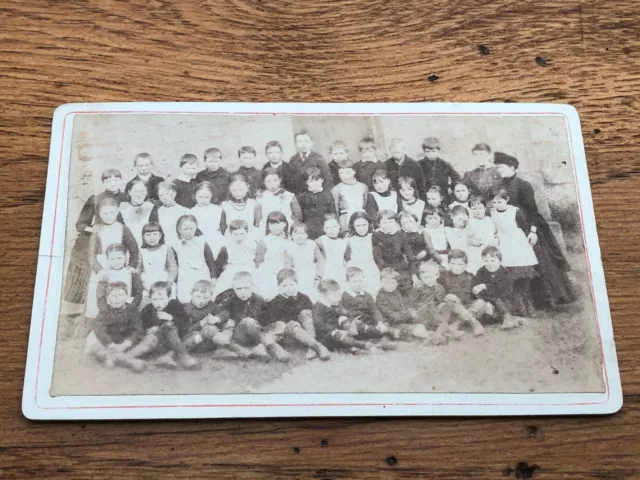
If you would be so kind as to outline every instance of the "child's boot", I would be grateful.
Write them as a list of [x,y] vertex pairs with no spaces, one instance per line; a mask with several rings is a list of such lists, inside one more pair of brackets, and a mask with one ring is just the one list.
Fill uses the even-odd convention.
[[159,342],[157,337],[154,333],[150,335],[147,335],[135,346],[128,350],[127,354],[132,357],[140,357],[151,352],[157,348]]
[[155,359],[154,364],[160,367],[168,368],[173,369],[177,368],[177,364],[174,357],[174,352],[170,351],[159,357]]
[[182,353],[182,354],[178,356],[178,364],[184,369],[193,369],[197,367],[198,363],[198,361],[193,357],[187,353]]
[[474,323],[473,321],[471,325],[472,327],[472,332],[475,337],[483,335],[485,330],[481,323],[477,320],[476,319]]
[[123,367],[131,370],[138,373],[143,372],[146,368],[146,362],[132,356],[127,353],[116,352],[112,354],[112,357],[117,364]]
[[267,362],[267,361],[271,360],[271,356],[268,354],[264,344],[258,344],[258,345],[254,347],[251,351],[250,356],[252,358],[258,359],[258,360]]
[[518,321],[510,314],[505,312],[503,321],[501,326],[500,327],[501,330],[508,330],[516,328],[520,325]]
[[285,350],[278,344],[274,342],[266,346],[267,352],[273,357],[280,362],[288,362],[292,360],[292,355]]

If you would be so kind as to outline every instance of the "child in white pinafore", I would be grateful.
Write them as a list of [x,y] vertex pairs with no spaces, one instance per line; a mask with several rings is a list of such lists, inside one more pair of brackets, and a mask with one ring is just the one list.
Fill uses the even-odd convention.
[[345,233],[348,229],[348,225],[351,215],[357,211],[364,211],[368,196],[368,187],[363,183],[358,182],[355,178],[355,170],[353,162],[349,160],[345,160],[340,163],[338,172],[341,182],[332,188],[331,191],[339,217],[340,227]]
[[444,223],[445,214],[442,209],[430,206],[426,206],[425,209],[425,227],[424,231],[428,234],[434,249],[443,259],[442,263],[443,267],[447,268],[448,264],[447,262],[449,249]]
[[195,283],[200,280],[205,280],[209,281],[214,278],[215,270],[215,260],[211,250],[204,237],[200,235],[196,236],[198,229],[197,220],[193,215],[189,214],[179,218],[177,222],[178,241],[172,247],[174,251],[178,266],[177,287],[177,298],[182,303],[188,303],[191,298],[191,291]]
[[228,235],[225,239],[225,244],[221,249],[216,260],[216,270],[215,275],[218,280],[211,280],[215,287],[214,294],[217,295],[231,288],[234,275],[238,272],[247,272],[253,277],[255,270],[256,241],[249,237],[249,226],[245,220],[240,219],[236,219],[229,224]]
[[418,225],[422,225],[422,220],[424,216],[425,201],[419,198],[418,198],[415,179],[412,177],[400,177],[398,180],[398,189],[400,205],[399,211],[407,211],[412,214],[417,218]]
[[264,189],[260,196],[259,201],[261,221],[259,227],[259,231],[266,231],[267,223],[267,217],[273,212],[279,211],[283,213],[289,225],[302,221],[302,211],[298,202],[294,194],[281,188],[281,184],[282,180],[278,172],[275,168],[267,167],[263,174],[263,183]]
[[387,171],[383,169],[377,169],[372,175],[371,180],[374,190],[369,192],[367,203],[365,209],[369,219],[373,221],[375,229],[376,224],[377,213],[386,210],[391,211],[396,214],[398,213],[398,193],[390,188],[390,180]]
[[140,249],[143,243],[142,234],[142,230],[145,225],[150,222],[158,222],[158,213],[157,206],[151,201],[145,199],[148,195],[148,191],[147,186],[143,180],[133,180],[131,184],[129,192],[130,202],[122,202],[119,206],[120,213],[125,225],[130,229]]
[[[139,272],[144,286],[143,307],[150,302],[149,295],[150,288],[153,283],[160,281],[175,283],[177,275],[177,263],[174,250],[164,243],[164,231],[158,222],[149,222],[142,228],[142,247],[140,250]],[[175,298],[176,292],[176,288],[172,288],[172,298]]]
[[452,227],[445,227],[445,232],[447,241],[451,250],[461,250],[466,253],[468,258],[471,245],[470,240],[472,236],[472,231],[468,224],[469,216],[467,208],[461,205],[455,205],[451,211],[451,217]]
[[223,238],[221,230],[222,208],[218,205],[211,203],[211,201],[214,196],[214,188],[212,184],[206,181],[197,185],[194,192],[196,205],[191,210],[191,214],[195,216],[200,230],[215,257],[218,255],[223,243]]
[[128,265],[137,266],[139,251],[135,238],[127,226],[117,221],[119,213],[118,203],[114,198],[106,197],[100,201],[97,207],[96,223],[93,228],[93,250],[91,260],[92,270],[88,285],[86,309],[85,316],[90,319],[96,318],[98,313],[97,292],[99,281],[108,279],[109,266],[105,253],[108,247],[113,244],[123,244],[128,254],[126,261]]
[[158,193],[159,199],[162,205],[158,208],[158,221],[163,229],[165,237],[165,244],[172,247],[178,240],[177,232],[176,228],[177,220],[182,216],[189,213],[188,209],[176,203],[177,187],[172,181],[163,181],[158,186]]
[[482,259],[482,251],[488,246],[498,246],[497,228],[492,218],[487,215],[487,204],[483,197],[474,195],[469,200],[469,205],[472,217],[469,220],[469,224],[472,234],[470,238],[470,246],[467,252],[468,260],[467,271],[475,275],[480,268],[485,265]]
[[470,193],[468,188],[465,184],[461,182],[455,185],[453,192],[455,200],[449,205],[449,211],[452,211],[453,208],[458,205],[462,206],[467,209],[470,217],[471,215],[471,211],[469,205],[469,197]]
[[324,268],[323,279],[332,279],[338,282],[343,290],[346,286],[346,265],[345,256],[348,245],[348,239],[341,237],[340,224],[335,214],[327,214],[324,218],[324,228],[325,234],[316,240],[316,242],[324,258]]
[[278,294],[277,273],[285,267],[290,268],[292,263],[291,258],[287,250],[289,245],[288,234],[288,223],[285,216],[281,211],[270,212],[266,219],[266,235],[258,241],[255,258],[256,269],[257,268],[255,277],[258,293],[266,300],[270,300]]
[[351,217],[349,222],[348,247],[346,254],[347,260],[347,267],[358,267],[365,273],[363,287],[366,292],[371,294],[374,299],[380,289],[380,271],[375,261],[373,254],[372,238],[373,226],[365,212],[356,212]]
[[317,282],[322,279],[324,268],[324,258],[317,244],[309,238],[307,225],[303,223],[296,223],[290,228],[291,236],[291,241],[287,248],[292,264],[291,268],[295,271],[298,282],[298,290],[306,295],[314,302],[320,297],[316,287]]
[[233,174],[230,180],[229,191],[229,199],[222,202],[221,207],[223,211],[221,226],[221,230],[227,239],[230,235],[231,229],[226,227],[236,220],[243,220],[247,225],[249,237],[255,242],[261,235],[257,228],[259,216],[259,207],[257,201],[249,196],[249,186],[244,176],[240,174]]

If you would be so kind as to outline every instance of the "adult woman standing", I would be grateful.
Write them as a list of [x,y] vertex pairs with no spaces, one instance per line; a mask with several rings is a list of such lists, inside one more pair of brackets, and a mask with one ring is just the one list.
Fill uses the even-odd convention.
[[502,180],[500,187],[506,190],[509,198],[508,203],[520,208],[531,228],[527,235],[528,240],[534,248],[538,261],[537,272],[539,277],[532,282],[534,297],[538,306],[545,306],[553,308],[558,304],[571,303],[574,299],[570,281],[566,273],[570,268],[548,224],[538,211],[533,189],[530,183],[518,177],[517,172],[519,161],[514,157],[501,152],[494,152],[494,163]]

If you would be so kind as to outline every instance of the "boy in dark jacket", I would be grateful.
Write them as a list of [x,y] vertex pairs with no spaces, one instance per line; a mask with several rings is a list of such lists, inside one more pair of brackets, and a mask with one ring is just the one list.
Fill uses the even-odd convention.
[[298,200],[302,213],[302,221],[307,225],[309,238],[315,240],[324,234],[324,216],[327,214],[336,214],[335,202],[331,193],[323,188],[323,179],[321,170],[317,167],[310,167],[305,172],[305,180],[308,190],[298,195]]

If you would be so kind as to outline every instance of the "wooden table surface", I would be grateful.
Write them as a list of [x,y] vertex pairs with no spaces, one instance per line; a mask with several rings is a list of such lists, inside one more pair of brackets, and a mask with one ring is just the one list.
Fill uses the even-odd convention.
[[[265,1],[32,1],[4,0],[0,6],[0,90],[4,99],[0,116],[0,196],[2,272],[0,338],[0,478],[328,478],[508,478],[620,480],[640,477],[640,396],[638,295],[640,250],[638,246],[640,155],[640,4],[633,0],[605,1],[385,1],[381,0]],[[64,423],[29,422],[22,417],[20,404],[53,109],[61,103],[102,101],[377,101],[555,102],[572,104],[580,111],[624,391],[624,408],[617,415],[600,417],[390,419],[385,418]]]

